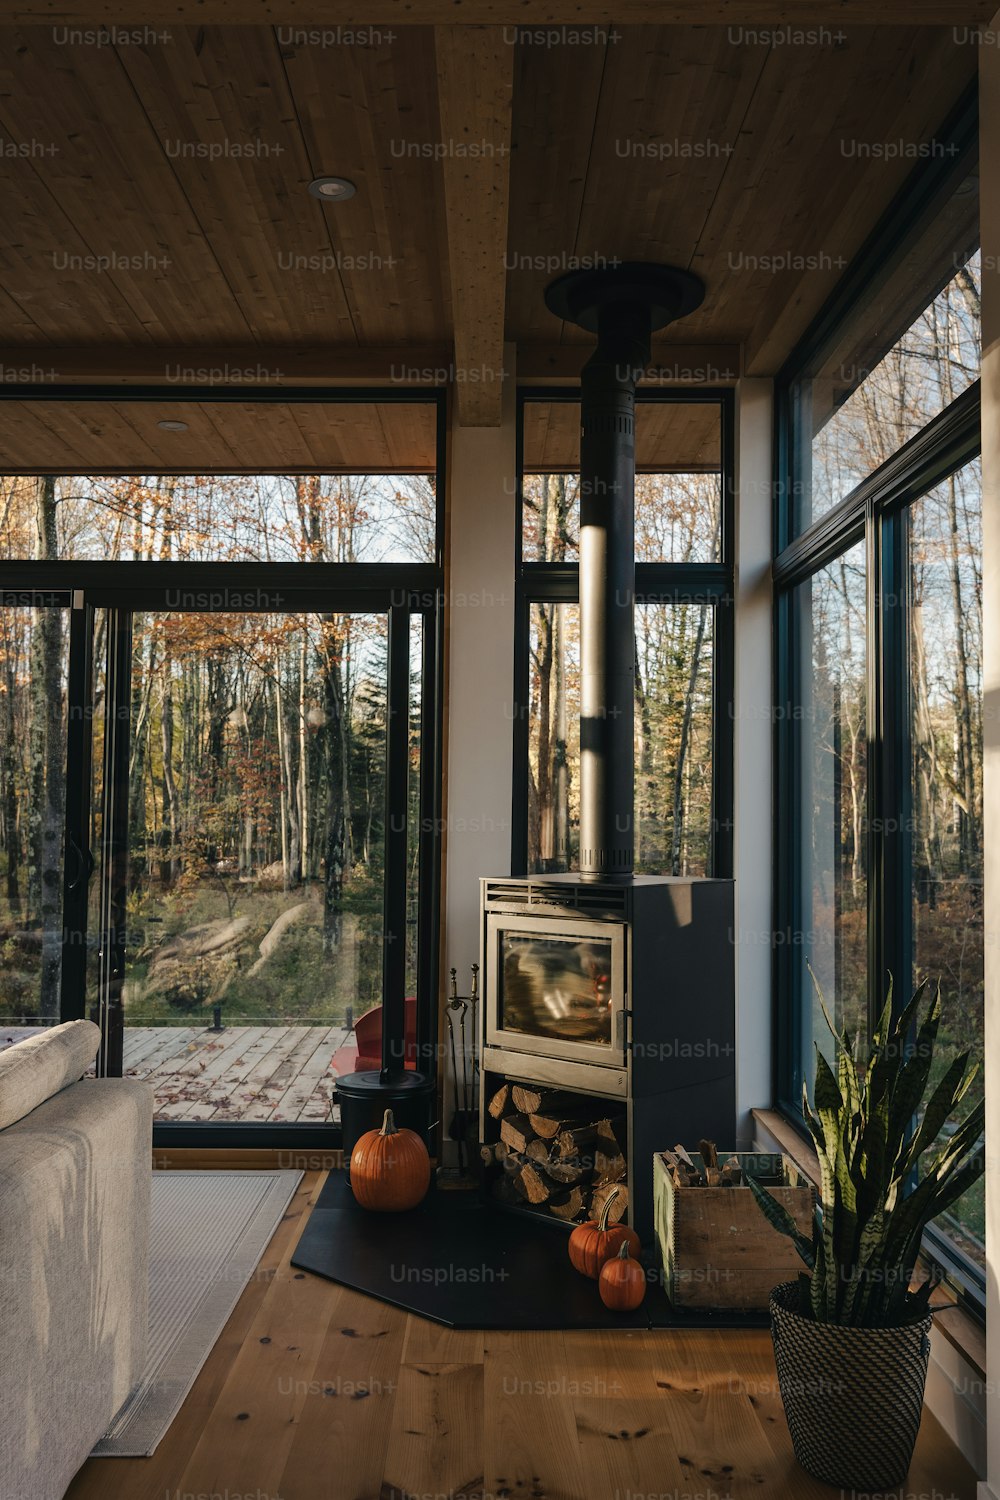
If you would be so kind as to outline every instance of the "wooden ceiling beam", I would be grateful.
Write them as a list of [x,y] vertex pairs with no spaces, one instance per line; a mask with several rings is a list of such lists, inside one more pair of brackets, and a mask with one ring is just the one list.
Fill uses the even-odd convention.
[[458,420],[464,426],[499,427],[504,383],[503,350],[507,279],[506,258],[509,204],[514,50],[502,27],[449,26],[435,28],[441,151],[455,355],[454,378]]
[[[643,375],[643,384],[656,386],[693,385],[727,386],[736,383],[742,372],[740,343],[684,343],[654,341],[649,365]],[[523,384],[573,384],[578,382],[582,368],[592,351],[592,345],[574,343],[557,345],[519,344],[517,350],[517,380]]]
[[0,347],[0,385],[50,385],[62,383],[177,386],[180,397],[184,386],[237,386],[279,388],[302,385],[410,386],[449,383],[453,365],[452,346],[443,343],[430,345],[364,346],[253,345],[189,346],[185,347],[104,345],[59,347],[37,344]]
[[[179,400],[186,386],[241,386],[274,389],[302,386],[371,386],[376,387],[450,385],[458,369],[451,347],[445,344],[386,347],[318,347],[290,345],[160,347],[111,345],[61,347],[33,344],[0,347],[0,386],[99,385],[176,387]],[[643,383],[654,385],[730,385],[741,374],[741,346],[737,343],[697,343],[655,342]],[[592,348],[583,342],[574,344],[523,344],[517,349],[517,379],[522,384],[574,385]]]
[[797,28],[824,25],[973,25],[988,22],[995,8],[994,0],[882,0],[875,6],[868,0],[666,0],[535,0],[529,10],[522,0],[371,0],[360,21],[356,0],[0,0],[0,24],[129,27],[141,26],[260,25],[300,26],[353,32],[375,26],[444,25],[484,25],[520,28],[530,33],[547,26],[698,25],[732,25]]

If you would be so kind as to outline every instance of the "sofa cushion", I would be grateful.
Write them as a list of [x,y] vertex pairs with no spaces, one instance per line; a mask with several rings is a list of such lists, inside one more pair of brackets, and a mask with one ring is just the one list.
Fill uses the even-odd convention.
[[0,1130],[21,1119],[58,1092],[77,1081],[94,1060],[102,1037],[98,1026],[88,1020],[74,1020],[42,1031],[36,1036],[16,1044],[0,1053]]

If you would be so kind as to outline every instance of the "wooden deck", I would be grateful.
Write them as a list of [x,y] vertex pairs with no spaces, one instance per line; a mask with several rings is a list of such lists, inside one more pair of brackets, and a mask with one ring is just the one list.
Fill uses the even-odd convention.
[[[206,1028],[182,1027],[126,1028],[124,1046],[124,1075],[151,1082],[156,1100],[155,1119],[162,1121],[321,1123],[340,1118],[331,1101],[331,1060],[350,1035],[343,1027],[307,1026],[230,1026],[219,1032]],[[0,1050],[37,1032],[37,1028],[0,1028]]]

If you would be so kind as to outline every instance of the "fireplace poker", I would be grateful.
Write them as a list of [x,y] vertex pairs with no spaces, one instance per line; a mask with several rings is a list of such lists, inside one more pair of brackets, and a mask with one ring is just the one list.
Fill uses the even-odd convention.
[[[479,1063],[477,1051],[477,1008],[479,997],[479,965],[474,963],[471,967],[471,975],[470,1000],[472,1012],[472,1021],[471,1025],[473,1052],[473,1097],[475,1094],[475,1078],[479,1068]],[[474,1096],[472,1102],[474,1106]]]
[[454,1012],[460,1002],[457,996],[457,972],[453,967],[450,971],[451,997],[448,1002],[448,1016],[453,1080],[454,1114],[449,1134],[458,1143],[460,1171],[464,1171],[464,1160],[462,1114],[459,1098],[459,1089],[454,1020]]
[[469,1091],[467,1064],[467,1052],[465,1028],[466,1016],[469,1006],[467,1001],[462,1000],[460,1021],[461,1033],[461,1045],[463,1065],[463,1139],[465,1134],[465,1129],[471,1109]]

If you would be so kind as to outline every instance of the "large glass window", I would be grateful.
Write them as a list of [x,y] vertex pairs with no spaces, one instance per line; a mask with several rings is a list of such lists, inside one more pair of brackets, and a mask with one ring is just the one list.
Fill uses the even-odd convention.
[[810,418],[813,430],[806,469],[811,481],[800,489],[799,530],[827,512],[961,394],[979,377],[980,263],[977,251],[955,274],[883,354],[868,353],[871,364],[843,365],[825,379],[815,378],[797,384],[796,395],[801,407],[800,422]]
[[[921,176],[889,213],[880,243],[896,248],[881,258],[869,249],[844,277],[851,291],[820,313],[794,364],[778,378],[780,429],[777,532],[788,548],[775,561],[779,720],[777,743],[783,795],[779,800],[777,952],[780,1097],[790,1112],[800,1108],[802,1082],[814,1078],[813,1042],[827,1045],[809,966],[838,1022],[866,1039],[892,980],[898,1004],[924,979],[940,987],[944,1007],[936,1065],[939,1075],[962,1050],[983,1057],[982,652],[982,521],[979,419],[980,265],[974,239],[977,177],[969,159],[974,134],[967,121],[951,184]],[[983,1292],[983,1186],[979,1183],[928,1235],[927,1246],[974,1296]],[[913,201],[938,204],[935,212],[913,218]]]
[[289,474],[76,476],[52,477],[54,529],[43,545],[34,522],[34,477],[0,478],[0,557],[31,559],[54,556],[71,560],[367,563],[434,562],[437,506],[434,476],[418,474]]
[[[14,605],[0,609],[0,924],[0,1026],[18,1028],[59,1021],[63,939],[63,904],[68,632],[66,610],[54,604],[36,606]],[[47,507],[45,481],[35,484],[39,517]]]
[[[635,812],[635,869],[648,874],[719,874],[728,870],[732,827],[729,764],[731,757],[731,571],[726,513],[729,398],[716,395],[697,402],[683,397],[639,400],[636,407]],[[538,394],[522,401],[521,568],[518,586],[525,626],[517,645],[518,679],[522,686],[514,742],[522,794],[514,841],[515,868],[550,874],[574,869],[579,857],[580,632],[577,576],[579,528],[579,405],[576,400]]]
[[[713,802],[713,703],[716,608],[707,602],[671,604],[645,603],[636,606],[635,745],[635,870],[641,874],[707,875],[711,865]],[[534,603],[531,608],[529,699],[528,872],[559,872],[576,868],[579,855],[579,726],[580,708],[579,607],[574,603]]]
[[[978,182],[974,110],[959,119],[946,153],[929,160],[920,176],[922,185],[906,191],[888,213],[862,254],[863,274],[846,271],[842,286],[805,339],[794,368],[782,374],[790,427],[780,532],[784,542],[805,531],[890,458],[978,378],[981,268],[978,250]],[[913,202],[934,202],[934,212],[914,215]]]
[[[981,467],[978,459],[963,467],[913,505],[910,512],[910,641],[913,981],[928,978],[941,986],[943,1014],[936,1065],[939,1074],[961,1052],[971,1048],[973,1059],[982,1066],[984,957],[982,798],[982,628]],[[980,1182],[951,1209],[942,1228],[980,1265],[984,1265],[984,1183]],[[965,1105],[983,1097],[983,1079],[979,1076]]]
[[800,1050],[796,1083],[812,1077],[815,1042],[832,1054],[832,1042],[808,971],[810,967],[839,1028],[864,1029],[867,1021],[867,908],[868,902],[867,795],[866,572],[864,547],[861,543],[795,587],[792,605],[798,746],[798,797],[792,820],[800,875],[801,925],[793,951],[802,1003]]
[[[212,410],[212,403],[88,403],[86,431],[107,456],[109,431],[205,458],[209,472],[1,476],[0,498],[0,1049],[22,1029],[89,1014],[104,1027],[100,1070],[149,1080],[158,1130],[222,1126],[311,1128],[336,1122],[335,1078],[379,1060],[387,955],[402,953],[407,1052],[431,1046],[437,980],[436,893],[439,871],[438,642],[442,639],[438,454],[443,448],[444,400],[291,404],[261,400]],[[323,472],[210,472],[243,442],[251,454],[344,462]],[[350,470],[351,454],[371,455],[372,472]],[[389,733],[399,714],[409,726],[404,738]]]
[[[635,542],[637,562],[711,563],[722,559],[722,423],[719,403],[699,402],[638,402],[636,412]],[[580,407],[576,402],[537,401],[525,404],[523,426],[525,465],[522,486],[522,555],[525,562],[561,562],[578,559]]]

